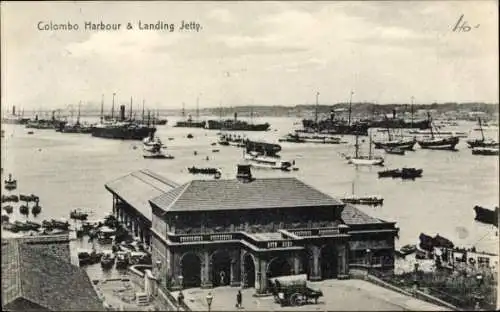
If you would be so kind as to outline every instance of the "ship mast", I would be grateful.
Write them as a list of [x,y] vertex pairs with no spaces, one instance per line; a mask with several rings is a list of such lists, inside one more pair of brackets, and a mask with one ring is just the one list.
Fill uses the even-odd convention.
[[350,94],[349,106],[348,115],[348,126],[352,125],[351,124],[352,105],[352,99],[354,92],[355,91],[351,91]]
[[145,117],[145,101],[143,98],[142,109],[142,123],[144,123]]
[[104,94],[102,94],[101,101],[101,105],[100,120],[101,125],[103,122],[104,114],[103,116],[104,112]]
[[113,93],[112,102],[111,117],[112,120],[114,117],[114,105],[115,97],[116,93]]
[[133,100],[131,95],[130,101],[129,118],[130,122],[132,120],[132,116],[133,112],[132,114],[133,108]]
[[197,96],[196,105],[196,120],[198,123],[199,119],[199,96]]
[[482,126],[481,119],[482,118],[478,117],[478,121],[481,134],[482,141],[484,141],[485,140]]
[[184,119],[185,115],[185,104],[183,101],[182,106],[182,116]]
[[356,134],[355,151],[355,158],[358,158],[359,145],[358,134]]
[[78,112],[76,125],[79,125],[80,123],[80,114],[81,100],[78,105]]
[[320,93],[318,92],[316,92],[316,98],[315,115],[315,123],[317,130],[319,130],[318,119],[318,107],[319,97]]
[[413,130],[414,118],[414,96],[412,96],[411,99],[411,127]]

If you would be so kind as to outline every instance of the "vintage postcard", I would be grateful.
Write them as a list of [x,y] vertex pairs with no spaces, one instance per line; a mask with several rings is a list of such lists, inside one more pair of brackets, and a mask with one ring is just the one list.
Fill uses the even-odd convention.
[[2,311],[83,311],[377,311],[496,310],[498,306],[499,238],[499,97],[498,0],[476,1],[54,1],[32,2],[1,1],[1,91]]

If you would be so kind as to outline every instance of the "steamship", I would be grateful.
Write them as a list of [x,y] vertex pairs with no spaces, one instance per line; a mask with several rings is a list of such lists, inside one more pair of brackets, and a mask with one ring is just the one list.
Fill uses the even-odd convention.
[[121,104],[120,109],[120,117],[119,121],[98,124],[92,128],[91,133],[92,136],[97,137],[114,139],[129,140],[142,140],[150,135],[154,135],[156,128],[148,125],[139,124],[139,123],[125,120],[125,106]]

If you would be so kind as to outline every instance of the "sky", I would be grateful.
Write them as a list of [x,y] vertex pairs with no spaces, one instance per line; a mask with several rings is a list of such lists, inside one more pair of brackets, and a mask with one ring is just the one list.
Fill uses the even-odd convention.
[[[353,102],[408,103],[413,95],[415,103],[450,102],[481,102],[498,103],[499,89],[498,56],[498,1],[387,1],[264,2],[32,2],[1,2],[1,58],[2,108],[14,105],[27,109],[67,108],[82,101],[83,105],[99,105],[103,94],[105,105],[111,105],[113,92],[117,104],[129,104],[131,97],[135,107],[144,101],[147,107],[165,109],[195,108],[198,99],[199,107],[314,104],[319,91],[319,105],[348,101],[353,90]],[[138,29],[139,20],[143,24],[158,23],[175,24],[175,31]],[[79,30],[39,30],[38,26],[51,23],[56,24],[78,24]],[[85,30],[85,22],[122,25],[120,30]],[[199,31],[179,30],[183,21],[201,25]],[[462,21],[471,27],[471,31],[452,31],[463,14]],[[134,29],[125,29],[129,21]]]

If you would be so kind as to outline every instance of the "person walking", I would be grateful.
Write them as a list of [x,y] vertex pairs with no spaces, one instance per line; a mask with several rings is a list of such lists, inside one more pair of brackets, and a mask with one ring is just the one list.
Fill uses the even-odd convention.
[[238,308],[242,308],[242,295],[241,290],[238,290],[238,292],[236,298],[237,302],[236,307]]

